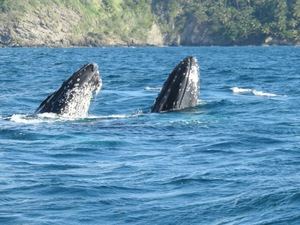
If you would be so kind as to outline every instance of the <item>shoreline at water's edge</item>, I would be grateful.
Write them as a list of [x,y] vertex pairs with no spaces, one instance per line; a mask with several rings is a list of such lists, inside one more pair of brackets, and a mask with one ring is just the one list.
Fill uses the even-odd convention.
[[273,44],[248,44],[242,45],[244,44],[238,45],[218,45],[220,44],[212,45],[172,45],[154,45],[150,44],[126,45],[1,45],[0,43],[0,48],[107,48],[134,48],[153,47],[157,48],[172,47],[245,47],[250,46],[263,47],[284,46],[293,46],[295,47],[300,46],[300,43],[283,43],[285,44],[279,43],[275,43]]
[[[256,46],[265,45],[300,45],[299,16],[297,2],[289,4],[284,3],[280,4],[271,1],[240,4],[234,3],[223,4],[224,1],[219,0],[215,2],[194,0],[185,2],[177,0],[169,1],[135,1],[131,2],[115,1],[64,1],[60,0],[43,2],[44,1],[19,1],[5,0],[0,3],[0,47],[51,47],[55,48],[64,47],[123,47],[132,46],[136,47],[145,46],[241,46],[252,45]],[[267,15],[263,12],[268,11]]]

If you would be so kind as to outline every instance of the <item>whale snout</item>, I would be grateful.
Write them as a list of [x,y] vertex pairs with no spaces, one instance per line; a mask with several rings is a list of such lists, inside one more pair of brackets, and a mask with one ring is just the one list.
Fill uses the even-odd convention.
[[88,79],[92,78],[95,74],[96,75],[100,76],[99,69],[98,65],[95,63],[90,63],[85,65],[77,72],[79,76],[80,77]]
[[198,65],[198,63],[197,58],[193,57],[194,56],[190,56],[189,59],[191,65]]
[[185,59],[183,59],[181,63],[183,65],[180,67],[187,68],[198,65],[198,62],[196,57],[192,56],[190,56],[186,57]]
[[36,111],[36,113],[41,113],[48,112],[55,113],[66,116],[75,117],[83,117],[87,114],[89,107],[93,94],[99,92],[102,86],[102,82],[99,71],[98,65],[95,63],[90,63],[84,65],[65,81],[63,83],[59,89],[47,97],[40,105]]
[[92,63],[92,71],[98,71],[98,65],[96,63]]
[[173,70],[165,82],[161,91],[156,99],[154,104],[151,109],[151,112],[160,112],[178,110],[183,109],[194,106],[197,104],[199,92],[199,68],[198,63],[196,58],[192,56],[188,56],[181,61]]
[[99,67],[98,66],[96,63],[90,63],[85,65],[85,69],[91,72],[98,72]]
[[73,80],[79,84],[76,86],[83,86],[87,85],[91,86],[93,91],[97,91],[101,88],[102,84],[102,82],[100,74],[98,65],[95,63],[91,63],[84,65],[78,72],[73,75],[74,76],[72,80]]

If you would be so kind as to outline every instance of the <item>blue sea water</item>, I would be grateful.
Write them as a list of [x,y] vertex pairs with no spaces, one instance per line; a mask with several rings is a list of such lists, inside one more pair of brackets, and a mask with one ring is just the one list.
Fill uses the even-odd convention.
[[[300,224],[300,62],[300,47],[174,47],[170,48],[82,48],[60,49],[38,48],[0,48],[0,224],[197,224]],[[56,118],[33,117],[32,114],[45,97],[58,88],[74,71],[87,62],[95,62],[99,65],[104,87],[93,101],[87,118],[72,120]],[[179,112],[152,114],[148,112],[167,76],[178,62],[189,54],[197,57],[200,65],[201,79],[200,101],[197,107]]]

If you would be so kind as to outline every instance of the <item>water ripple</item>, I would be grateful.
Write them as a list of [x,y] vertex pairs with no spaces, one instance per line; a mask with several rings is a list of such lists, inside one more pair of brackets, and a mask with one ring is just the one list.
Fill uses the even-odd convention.
[[[74,48],[70,49],[26,48],[0,49],[0,77],[2,84],[0,88],[0,224],[196,224],[299,224],[300,183],[299,179],[300,159],[299,74],[300,49],[292,47],[180,47],[176,48]],[[32,115],[42,99],[57,88],[65,78],[86,62],[96,62],[100,67],[100,72],[103,78],[103,89],[93,101],[87,118],[72,120],[52,115]],[[196,107],[178,112],[151,114],[150,109],[167,75],[179,61],[188,55],[195,55],[201,66],[201,99]]]

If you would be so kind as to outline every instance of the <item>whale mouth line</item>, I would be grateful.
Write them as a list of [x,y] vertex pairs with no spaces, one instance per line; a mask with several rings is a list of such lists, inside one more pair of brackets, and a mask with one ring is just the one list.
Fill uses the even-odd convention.
[[[102,81],[100,80],[99,79],[96,85],[96,87],[93,91],[93,95],[98,95],[101,89],[102,85]],[[97,68],[96,74],[95,72],[94,77],[90,78],[93,79],[96,75],[96,77],[100,77],[100,73],[98,69]]]
[[190,75],[190,70],[191,72],[192,63],[190,59],[188,62],[189,64],[187,70],[186,74],[187,73],[186,81],[182,96],[181,97],[179,105],[179,109],[181,107],[184,96],[184,94],[186,90],[189,83]]

